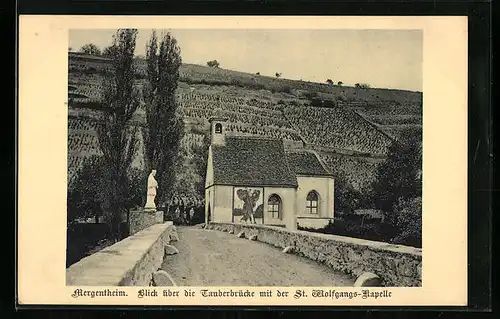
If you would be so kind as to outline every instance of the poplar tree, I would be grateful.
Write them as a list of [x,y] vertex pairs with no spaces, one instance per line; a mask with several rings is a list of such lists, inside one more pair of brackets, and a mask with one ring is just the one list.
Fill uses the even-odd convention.
[[181,52],[176,40],[170,33],[162,34],[161,39],[157,38],[156,31],[153,31],[146,46],[147,76],[147,83],[144,88],[144,96],[146,107],[146,117],[147,125],[143,135],[146,152],[146,165],[148,172],[156,168],[159,185],[156,202],[162,204],[172,196],[176,178],[176,173],[181,166],[180,143],[184,133],[184,124],[176,99],[175,93],[178,85],[179,69],[182,63]]
[[139,93],[134,84],[134,78],[135,74],[133,64],[137,33],[137,29],[119,29],[113,37],[113,53],[111,57],[113,68],[112,75],[105,78],[103,89],[103,115],[102,122],[98,129],[98,138],[105,165],[104,178],[107,183],[107,187],[103,187],[109,211],[107,218],[111,228],[111,233],[115,240],[119,239],[119,228],[123,215],[128,209],[130,186],[127,174],[134,157],[137,143],[136,132],[129,122],[140,103]]

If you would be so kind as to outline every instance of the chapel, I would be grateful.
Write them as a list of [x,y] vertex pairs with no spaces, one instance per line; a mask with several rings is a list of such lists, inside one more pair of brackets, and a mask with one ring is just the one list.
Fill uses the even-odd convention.
[[295,229],[299,226],[310,228],[322,228],[334,219],[334,179],[322,163],[316,153],[310,150],[286,149],[282,140],[251,136],[240,136],[226,133],[226,120],[222,118],[212,118],[210,122],[211,126],[211,143],[209,149],[205,186],[205,222],[251,223],[278,226]]

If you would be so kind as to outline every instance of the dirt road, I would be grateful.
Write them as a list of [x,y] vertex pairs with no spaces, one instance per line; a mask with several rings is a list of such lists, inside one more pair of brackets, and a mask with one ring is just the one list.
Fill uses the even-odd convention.
[[354,285],[354,279],[347,275],[335,272],[326,266],[299,256],[283,253],[280,249],[264,243],[252,241],[223,232],[214,230],[205,230],[195,227],[183,227],[177,226],[179,241],[171,243],[181,252],[176,255],[166,256],[161,268],[170,274],[179,286],[338,286],[350,286]]

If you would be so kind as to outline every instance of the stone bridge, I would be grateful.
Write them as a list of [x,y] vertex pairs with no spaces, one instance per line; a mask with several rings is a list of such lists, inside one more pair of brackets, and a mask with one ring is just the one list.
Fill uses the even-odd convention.
[[[397,286],[422,286],[421,275],[422,262],[420,249],[346,237],[292,230],[273,226],[222,223],[211,223],[206,226],[173,226],[171,221],[151,226],[78,262],[67,269],[66,279],[67,285],[78,286],[146,286],[150,285],[167,286],[346,286],[368,285],[392,287]],[[374,278],[369,285],[362,281],[367,278]]]

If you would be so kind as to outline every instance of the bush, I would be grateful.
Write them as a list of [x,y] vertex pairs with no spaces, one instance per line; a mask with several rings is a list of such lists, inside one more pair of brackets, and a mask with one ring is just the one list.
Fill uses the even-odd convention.
[[310,100],[310,106],[319,107],[328,107],[330,108],[338,106],[336,105],[338,104],[334,101],[330,100],[325,100],[318,98],[313,98],[311,99]]
[[406,200],[400,199],[398,201],[395,205],[392,214],[389,215],[389,222],[398,229],[398,234],[393,239],[394,243],[417,247],[421,247],[422,243],[422,197],[417,197],[415,198]]
[[330,222],[325,228],[315,230],[311,229],[303,229],[309,231],[321,233],[357,238],[375,241],[387,242],[391,243],[391,240],[394,236],[397,230],[393,225],[386,223],[365,223],[361,225],[360,221],[353,218],[354,219],[336,219],[334,223]]
[[417,197],[409,200],[399,200],[391,214],[387,214],[386,222],[376,222],[365,219],[363,224],[360,216],[349,214],[340,214],[344,217],[337,219],[332,223],[321,229],[314,229],[300,228],[308,231],[364,239],[368,240],[385,242],[393,244],[398,244],[420,248],[422,247],[422,214],[421,197]]
[[375,207],[386,212],[392,211],[399,199],[403,198],[407,199],[419,197],[422,193],[422,181],[419,172],[422,167],[422,153],[421,138],[413,134],[409,131],[403,131],[399,140],[394,140],[389,146],[386,160],[379,164],[375,173],[376,180],[372,183],[372,192],[371,196]]
[[211,60],[213,61],[208,61],[207,64],[207,66],[215,68],[217,68],[221,65],[220,64],[217,60]]
[[103,212],[102,205],[103,207],[103,189],[106,185],[102,182],[105,170],[104,164],[101,158],[97,156],[92,156],[84,159],[76,180],[72,186],[68,189],[67,206],[67,222],[70,224],[81,218],[92,218],[102,216]]
[[370,88],[370,85],[365,83],[356,83],[355,86],[357,88],[367,89]]

